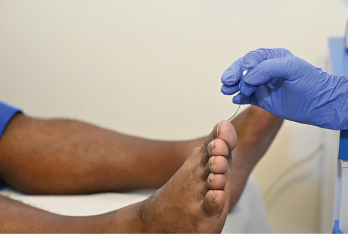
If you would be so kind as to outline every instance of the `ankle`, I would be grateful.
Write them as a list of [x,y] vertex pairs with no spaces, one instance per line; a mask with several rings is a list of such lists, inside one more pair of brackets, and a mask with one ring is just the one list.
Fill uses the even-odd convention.
[[108,216],[105,223],[107,224],[108,230],[102,232],[123,233],[137,233],[146,232],[146,226],[144,222],[144,217],[146,213],[143,208],[144,204],[147,200],[142,201],[109,213],[103,214]]

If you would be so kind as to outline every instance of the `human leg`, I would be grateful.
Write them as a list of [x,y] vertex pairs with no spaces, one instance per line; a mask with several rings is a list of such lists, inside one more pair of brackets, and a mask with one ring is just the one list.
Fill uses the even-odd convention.
[[176,142],[154,141],[126,135],[91,125],[80,121],[56,119],[48,120],[31,118],[18,113],[9,123],[0,140],[0,177],[12,187],[25,192],[35,194],[68,194],[87,193],[145,188],[159,188],[178,170],[185,160],[190,150],[182,151],[187,142]]
[[208,233],[221,232],[226,218],[229,206],[229,198],[231,191],[231,178],[230,174],[231,158],[231,152],[236,143],[236,136],[233,126],[228,121],[223,121],[214,127],[213,131],[206,139],[203,144],[192,151],[184,164],[165,185],[145,201],[137,203],[119,210],[100,215],[83,217],[74,217],[62,216],[43,211],[6,198],[0,198],[0,232],[7,232],[203,232]]

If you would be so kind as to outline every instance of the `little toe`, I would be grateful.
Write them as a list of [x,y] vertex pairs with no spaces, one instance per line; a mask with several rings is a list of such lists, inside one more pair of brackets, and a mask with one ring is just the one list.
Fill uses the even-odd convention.
[[225,201],[225,192],[222,190],[208,190],[203,200],[203,206],[204,210],[208,212],[211,216],[217,214],[221,213],[221,211],[224,205]]
[[226,158],[227,157],[221,156],[214,156],[210,157],[208,162],[206,166],[209,171],[210,172],[216,174],[223,174],[227,171],[228,167],[228,162]]
[[207,179],[206,184],[207,188],[213,190],[223,190],[225,188],[226,182],[226,178],[225,174],[218,174],[210,173]]

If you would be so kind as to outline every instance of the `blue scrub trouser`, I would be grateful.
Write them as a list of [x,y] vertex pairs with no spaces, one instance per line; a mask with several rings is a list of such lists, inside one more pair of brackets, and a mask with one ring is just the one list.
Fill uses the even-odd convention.
[[[1,137],[6,127],[9,122],[14,116],[16,114],[21,112],[21,110],[15,107],[9,105],[5,103],[0,101],[0,139],[1,141]],[[1,182],[1,177],[0,180],[0,190],[4,188],[5,186],[5,184]]]

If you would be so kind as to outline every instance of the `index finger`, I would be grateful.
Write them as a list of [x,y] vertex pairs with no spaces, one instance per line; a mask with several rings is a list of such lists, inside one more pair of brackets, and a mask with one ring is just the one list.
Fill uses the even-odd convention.
[[233,63],[232,64],[223,74],[221,78],[221,82],[222,82],[224,86],[229,86],[227,87],[234,86],[239,82],[239,81],[241,77],[242,73],[243,61],[243,57],[241,57]]
[[243,71],[246,69],[253,68],[255,67],[262,62],[268,59],[281,58],[289,56],[293,55],[292,54],[289,50],[282,48],[266,49],[268,48],[261,48],[254,50],[247,53],[243,58]]

